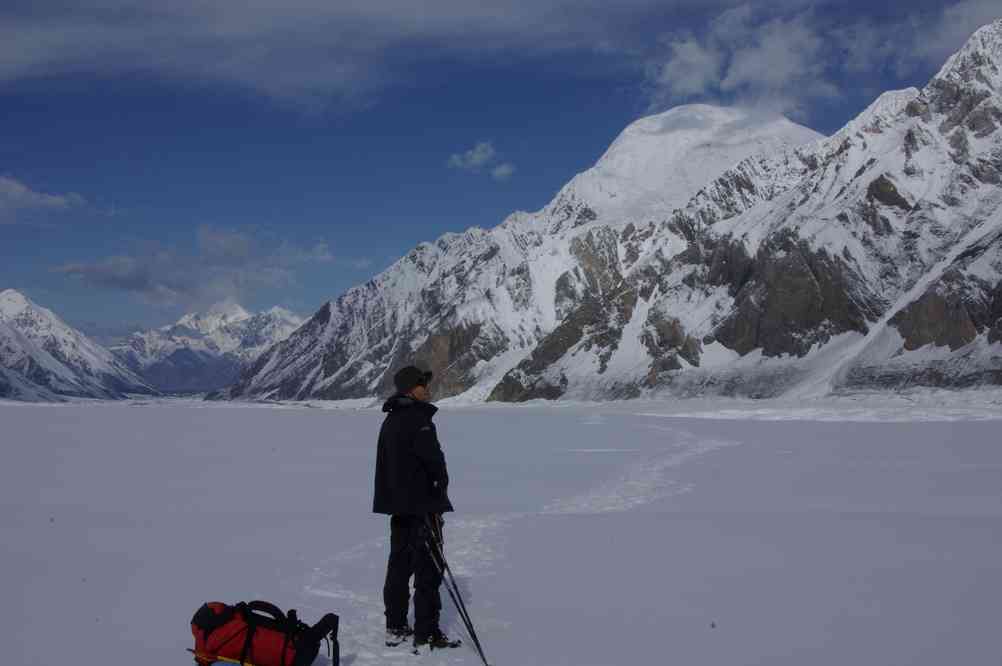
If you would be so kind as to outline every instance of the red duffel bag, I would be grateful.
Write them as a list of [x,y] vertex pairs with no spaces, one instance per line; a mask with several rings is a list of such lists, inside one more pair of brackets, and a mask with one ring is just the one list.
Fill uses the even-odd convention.
[[246,666],[310,666],[318,655],[321,641],[325,639],[329,641],[332,666],[339,665],[339,649],[337,638],[339,620],[337,615],[329,613],[312,627],[300,621],[293,609],[287,615],[274,605],[263,601],[252,601],[231,606],[220,602],[207,602],[195,613],[191,623],[195,644],[195,663],[205,666],[218,662],[237,663]]

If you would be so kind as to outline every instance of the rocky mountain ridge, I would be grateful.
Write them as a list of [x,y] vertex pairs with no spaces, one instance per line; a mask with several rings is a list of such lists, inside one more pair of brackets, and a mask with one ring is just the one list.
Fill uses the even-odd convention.
[[[459,400],[610,399],[660,395],[811,396],[858,389],[1002,384],[1002,19],[979,29],[924,88],[887,92],[832,137],[823,137],[784,118],[704,105],[683,106],[630,124],[592,168],[574,177],[545,208],[534,213],[517,212],[493,229],[474,228],[419,245],[387,270],[325,305],[298,329],[279,311],[253,316],[232,304],[201,316],[188,316],[171,327],[136,335],[115,352],[135,370],[163,367],[167,376],[191,379],[220,358],[241,360],[236,382],[213,397],[243,399],[331,399],[375,397],[389,393],[395,369],[413,361],[435,370],[435,394]],[[1,321],[0,391],[53,392],[50,385],[24,384],[23,350],[37,344]]]
[[[576,292],[587,287],[572,271],[578,265],[579,240],[618,204],[611,195],[593,208],[583,194],[617,181],[632,182],[631,176],[644,171],[647,183],[652,182],[651,128],[659,126],[670,134],[656,143],[663,153],[659,170],[666,184],[687,164],[708,168],[690,150],[670,151],[664,145],[705,146],[705,150],[732,150],[731,159],[715,159],[720,170],[764,145],[791,146],[819,135],[782,119],[761,119],[742,111],[696,106],[671,111],[654,119],[645,119],[628,128],[609,152],[622,171],[618,174],[599,160],[603,172],[594,177],[586,172],[564,188],[547,208],[535,214],[517,213],[492,230],[473,228],[462,234],[447,234],[434,243],[421,244],[384,273],[326,305],[290,339],[262,356],[229,393],[234,396],[264,396],[289,399],[309,397],[360,397],[384,392],[391,386],[386,368],[395,368],[415,357],[438,370],[439,390],[453,395],[500,377],[539,343],[575,306]],[[712,141],[726,133],[719,130],[740,125],[750,128],[755,141]],[[659,204],[666,208],[680,205],[695,192],[676,186],[675,201]],[[614,221],[621,226],[630,223],[618,214]],[[626,160],[629,151],[639,156]]]
[[51,311],[37,305],[19,292],[9,289],[0,292],[0,397],[27,400],[57,400],[66,397],[100,398],[121,398],[131,394],[151,395],[158,392],[116,359],[110,352],[65,323]]
[[234,302],[222,302],[203,313],[188,313],[174,324],[136,333],[109,349],[127,366],[163,392],[204,392],[216,390],[233,383],[245,365],[252,362],[269,347],[285,339],[303,322],[302,318],[280,307],[253,314]]
[[979,30],[924,88],[887,92],[833,137],[821,137],[784,120],[758,118],[738,110],[691,105],[636,122],[621,135],[594,168],[576,177],[539,213],[515,213],[493,230],[472,229],[420,245],[380,276],[329,303],[288,340],[265,353],[227,393],[236,398],[353,398],[386,394],[394,370],[415,359],[436,371],[438,396],[515,401],[537,398],[619,398],[659,393],[769,395],[925,384],[954,386],[999,381],[1002,353],[998,346],[1000,326],[998,212],[1002,197],[1001,20]]

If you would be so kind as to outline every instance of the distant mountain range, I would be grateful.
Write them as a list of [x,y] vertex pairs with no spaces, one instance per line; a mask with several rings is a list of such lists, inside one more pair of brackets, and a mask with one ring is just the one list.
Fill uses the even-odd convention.
[[669,395],[817,396],[839,391],[927,386],[959,387],[1002,382],[1002,18],[978,30],[924,88],[887,92],[830,138],[788,120],[739,109],[689,104],[627,126],[594,167],[574,177],[540,212],[517,212],[493,229],[474,228],[419,245],[390,268],[324,305],[305,323],[282,309],[253,315],[232,304],[183,318],[174,325],[133,335],[107,353],[13,291],[0,299],[0,394],[38,399],[88,393],[105,397],[141,391],[213,391],[213,398],[289,400],[365,398],[389,394],[395,370],[414,361],[435,371],[434,394],[463,400],[608,399]]
[[1002,382],[1002,23],[1001,19],[977,31],[924,88],[887,92],[836,134],[826,138],[784,119],[701,105],[682,107],[632,123],[593,168],[573,178],[547,207],[535,213],[516,213],[490,231],[476,228],[419,245],[383,273],[330,302],[285,341],[264,352],[223,395],[234,398],[331,399],[375,396],[390,392],[393,372],[413,360],[434,369],[436,394],[472,400],[607,399],[661,394],[814,395],[861,387],[960,386]]
[[235,303],[221,303],[203,314],[187,314],[174,324],[157,329],[134,333],[123,342],[110,348],[117,358],[159,390],[170,393],[211,391],[233,384],[244,365],[255,360],[266,349],[289,336],[304,320],[300,317],[279,307],[253,315]]
[[300,317],[280,308],[253,315],[234,303],[220,304],[205,314],[187,314],[174,325],[134,334],[109,350],[67,324],[51,311],[37,305],[16,290],[0,291],[0,398],[27,400],[59,400],[67,397],[113,399],[137,394],[186,393],[210,391],[230,384],[235,380],[244,364],[252,361],[264,350],[288,336],[303,321]]

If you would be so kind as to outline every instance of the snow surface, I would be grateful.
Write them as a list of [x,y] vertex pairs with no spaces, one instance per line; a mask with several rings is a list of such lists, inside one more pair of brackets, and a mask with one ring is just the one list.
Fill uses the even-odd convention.
[[[998,441],[1002,391],[845,397],[804,402],[699,401],[505,405],[443,408],[436,419],[450,466],[457,513],[446,516],[447,551],[492,663],[499,665],[776,664],[993,664],[1002,654],[997,621],[1002,582],[1002,451]],[[470,648],[418,657],[382,646],[382,587],[389,521],[370,513],[374,439],[383,415],[361,403],[277,405],[152,401],[53,405],[0,403],[5,463],[0,469],[0,520],[5,552],[0,574],[6,664],[48,666],[59,644],[71,650],[76,664],[139,663],[149,666],[189,663],[189,616],[205,600],[269,599],[314,621],[326,610],[341,614],[343,664],[478,664]],[[458,636],[462,629],[446,597],[445,629]]]

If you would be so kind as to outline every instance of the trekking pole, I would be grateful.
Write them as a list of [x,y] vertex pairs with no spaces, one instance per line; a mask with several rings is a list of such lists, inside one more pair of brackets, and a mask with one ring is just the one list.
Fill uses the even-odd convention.
[[[445,578],[445,574],[435,555],[431,555],[437,570],[442,577],[446,589],[455,606],[459,612],[461,620],[468,636],[471,636],[472,641],[471,628],[472,624],[468,615],[464,611],[457,597],[457,593],[452,585]],[[426,543],[430,551],[432,551],[432,547],[430,543]]]
[[[444,541],[440,532],[433,526],[431,528],[434,547],[434,552],[444,567],[443,580],[445,579],[445,574],[448,574],[449,581],[456,591],[457,597],[457,607],[472,629],[472,620],[467,609],[464,601],[459,593],[458,585],[446,560],[444,554]],[[470,638],[476,639],[475,635]]]
[[[461,595],[457,584],[448,565],[440,551],[436,556],[437,544],[433,550],[432,558],[445,584],[446,588],[458,611],[465,628],[485,666],[490,666],[487,660],[467,609]],[[437,558],[442,558],[442,564],[438,563]],[[432,544],[428,544],[429,548],[433,548]],[[448,579],[444,578],[447,572]]]
[[[490,666],[476,632],[471,618],[460,593],[459,588],[451,569],[444,555],[444,547],[438,534],[431,522],[430,518],[426,516],[426,524],[431,537],[430,541],[426,540],[433,562],[446,583],[446,588],[458,611],[469,636],[473,642],[478,653],[485,666]],[[446,582],[446,573],[449,577]]]
[[431,541],[426,541],[433,561],[443,580],[451,598],[458,611],[469,636],[473,642],[485,664],[487,662],[467,608],[459,591],[459,587],[445,558],[439,541],[433,536]]

